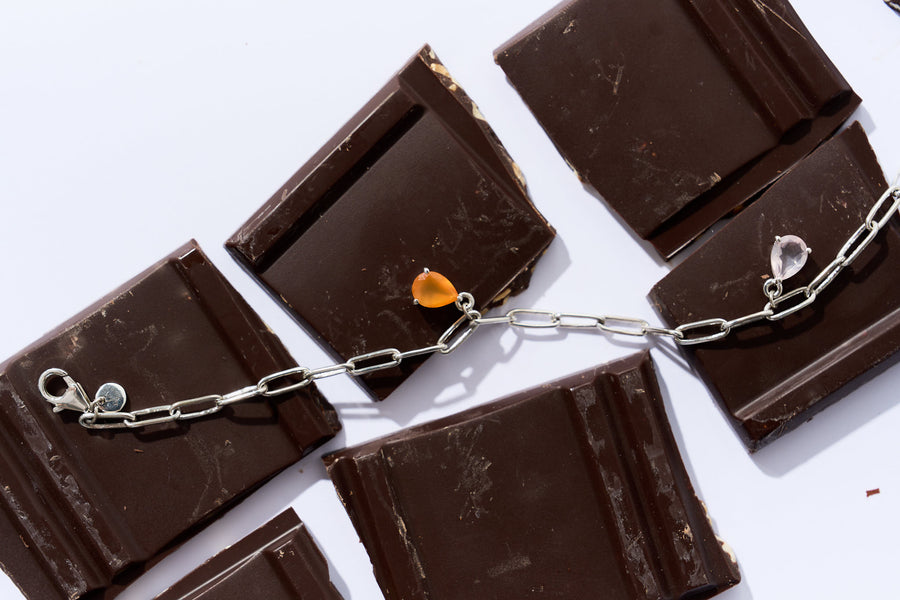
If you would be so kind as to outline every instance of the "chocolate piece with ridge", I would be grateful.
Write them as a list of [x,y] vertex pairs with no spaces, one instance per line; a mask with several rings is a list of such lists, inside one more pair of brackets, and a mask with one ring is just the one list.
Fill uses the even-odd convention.
[[78,425],[79,412],[55,412],[38,391],[38,378],[46,368],[63,368],[92,395],[103,382],[115,382],[125,387],[129,411],[242,388],[270,373],[297,366],[280,342],[209,261],[192,241],[0,366],[0,564],[27,598],[45,600],[100,596],[112,586],[130,578],[270,478],[331,438],[340,428],[335,411],[313,387],[279,397],[233,405],[212,417],[123,431],[90,431]]
[[249,597],[271,600],[341,600],[341,596],[330,581],[327,562],[303,524],[292,509],[288,509],[266,524],[231,546],[217,554],[158,596],[155,600],[244,600]]
[[637,235],[649,241],[663,257],[669,258],[721,218],[746,204],[783,172],[830,136],[861,102],[814,40],[788,2],[779,0],[572,0],[558,5],[496,51],[495,59],[558,149],[583,182],[597,191]]
[[[900,286],[896,285],[900,264],[900,225],[895,217],[868,248],[804,309],[781,320],[761,322],[735,330],[722,341],[684,348],[685,353],[707,384],[752,452],[796,427],[838,399],[834,391],[900,349]],[[762,286],[770,271],[769,256],[775,236],[798,235],[813,251],[801,272],[783,283],[785,292],[805,286],[832,261],[847,239],[863,224],[871,207],[888,186],[861,127],[856,123],[793,168],[754,203],[651,289],[650,298],[660,315],[671,326],[712,317],[732,319],[761,311],[767,301]],[[786,308],[798,302],[787,301]]]
[[[555,236],[552,229],[529,200],[521,174],[476,107],[427,45],[354,117],[227,241],[226,247],[265,288],[302,325],[341,360],[386,348],[405,350],[431,346],[460,313],[453,307],[436,310],[414,306],[410,291],[413,280],[426,266],[448,277],[460,290],[472,293],[482,310],[527,287],[533,266]],[[398,367],[362,376],[364,387],[379,400],[387,396],[425,360],[421,357],[406,360]]]
[[445,418],[326,456],[327,469],[372,561],[379,584],[387,599],[424,598],[435,600],[482,598],[501,600],[540,597],[574,600],[601,598],[655,600],[662,598],[708,598],[736,584],[740,578],[735,560],[714,533],[704,509],[693,490],[668,423],[649,353],[644,352]]

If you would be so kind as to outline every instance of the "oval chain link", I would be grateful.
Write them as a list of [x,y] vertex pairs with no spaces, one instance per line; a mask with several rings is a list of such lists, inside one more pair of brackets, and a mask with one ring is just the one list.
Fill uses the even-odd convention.
[[733,319],[711,318],[682,324],[674,328],[657,327],[640,318],[517,308],[497,317],[484,317],[474,309],[475,301],[472,295],[465,292],[459,295],[455,305],[463,314],[440,335],[434,345],[401,352],[393,347],[354,356],[345,362],[313,369],[298,366],[265,376],[256,383],[223,395],[213,394],[133,411],[103,412],[96,401],[78,419],[80,425],[92,429],[113,429],[134,428],[204,417],[217,413],[227,406],[259,398],[283,395],[302,389],[317,380],[343,374],[359,376],[381,370],[398,367],[404,360],[437,353],[448,354],[457,349],[482,325],[503,325],[520,328],[594,330],[616,335],[640,337],[669,337],[677,344],[686,346],[713,342],[727,337],[732,331],[764,320],[773,321],[780,320],[813,304],[821,292],[868,247],[895,214],[900,214],[900,185],[895,184],[882,195],[868,213],[864,222],[847,240],[830,263],[805,286],[783,293],[773,293],[761,311]]

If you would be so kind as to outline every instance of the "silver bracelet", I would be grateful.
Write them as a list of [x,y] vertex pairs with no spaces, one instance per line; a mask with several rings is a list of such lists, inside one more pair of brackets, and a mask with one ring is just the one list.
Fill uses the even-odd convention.
[[[771,254],[772,276],[764,282],[763,292],[767,300],[761,311],[733,319],[710,318],[681,324],[673,328],[654,326],[642,318],[515,308],[498,317],[484,317],[475,308],[475,299],[469,292],[457,293],[452,283],[439,273],[426,269],[413,281],[412,294],[415,302],[429,308],[455,304],[462,315],[441,334],[433,345],[405,351],[387,348],[355,356],[344,362],[313,369],[299,366],[267,375],[254,384],[225,394],[213,394],[133,411],[124,411],[127,397],[124,387],[115,383],[102,384],[91,401],[82,386],[64,370],[54,367],[43,372],[38,381],[38,388],[42,396],[54,406],[53,411],[73,410],[82,413],[77,422],[87,429],[114,429],[137,428],[212,415],[231,405],[259,398],[284,395],[305,387],[317,380],[342,374],[357,376],[399,366],[405,359],[434,354],[449,354],[462,345],[481,325],[504,325],[523,328],[549,328],[590,330],[623,336],[669,338],[679,345],[693,345],[718,341],[728,336],[733,330],[762,321],[777,321],[812,305],[843,269],[852,264],[900,209],[900,184],[895,184],[882,194],[857,230],[851,234],[834,258],[808,285],[784,293],[783,282],[801,270],[811,249],[798,237],[791,234],[776,238]],[[49,391],[48,383],[60,377],[67,389],[58,397]]]

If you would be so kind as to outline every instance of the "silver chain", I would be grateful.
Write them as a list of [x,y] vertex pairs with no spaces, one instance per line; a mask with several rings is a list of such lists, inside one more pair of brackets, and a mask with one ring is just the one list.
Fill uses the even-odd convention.
[[[781,285],[764,287],[769,300],[760,311],[733,319],[711,318],[685,323],[673,328],[658,327],[641,318],[516,308],[496,317],[484,317],[476,310],[474,297],[468,293],[459,294],[455,304],[463,314],[440,335],[434,345],[406,351],[389,348],[357,355],[344,362],[313,369],[298,366],[267,375],[256,383],[225,394],[213,394],[133,411],[107,410],[111,399],[100,392],[122,394],[113,405],[124,406],[124,390],[115,384],[104,384],[93,401],[88,400],[82,387],[60,368],[47,369],[40,377],[39,388],[43,396],[54,405],[55,413],[65,409],[82,411],[78,423],[89,429],[126,429],[200,418],[217,413],[228,406],[262,397],[274,397],[297,391],[320,379],[346,374],[354,377],[399,366],[405,359],[438,353],[449,354],[458,348],[482,325],[503,325],[522,328],[547,328],[589,330],[624,336],[671,338],[678,345],[693,345],[717,341],[727,337],[732,331],[764,320],[777,321],[810,306],[843,269],[852,264],[900,209],[900,185],[895,184],[882,195],[869,212],[865,220],[840,249],[832,261],[807,285],[782,293]],[[61,377],[68,388],[58,397],[47,390],[47,381],[52,377]]]

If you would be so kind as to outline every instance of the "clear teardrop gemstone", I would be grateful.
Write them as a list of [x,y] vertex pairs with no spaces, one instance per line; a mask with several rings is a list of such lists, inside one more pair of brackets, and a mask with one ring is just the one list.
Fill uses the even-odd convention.
[[805,264],[810,251],[805,242],[800,237],[793,235],[777,237],[771,252],[771,265],[774,279],[785,280],[799,272]]

